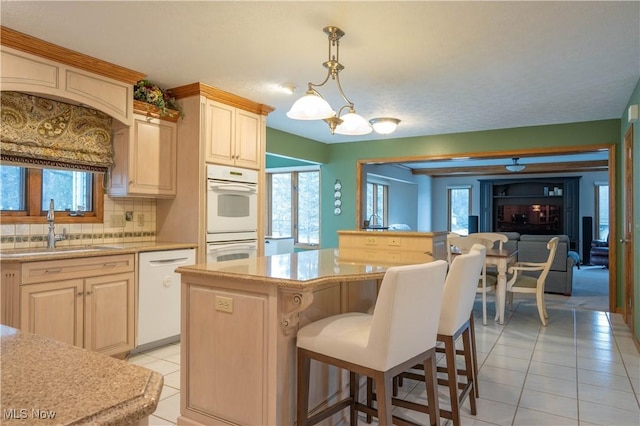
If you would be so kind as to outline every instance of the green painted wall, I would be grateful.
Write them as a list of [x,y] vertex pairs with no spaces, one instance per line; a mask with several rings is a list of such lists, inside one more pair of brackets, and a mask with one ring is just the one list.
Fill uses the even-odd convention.
[[[640,195],[640,151],[640,119],[634,122],[633,155],[633,177],[634,191],[633,214],[634,230],[633,228],[634,248],[634,275],[633,280],[634,296],[633,300],[634,306],[634,316],[633,321],[634,329],[634,333],[637,339],[640,340]],[[614,241],[618,244],[617,249],[618,256],[617,263],[618,271],[624,271],[625,266],[624,264],[623,251],[624,247],[618,242],[623,235],[623,231],[622,227],[625,222],[624,218],[623,197],[623,163],[622,161],[623,153],[621,148],[618,152],[618,157],[620,161],[620,170],[617,178],[618,198],[620,201],[616,216],[619,224],[618,233]],[[622,145],[626,133],[631,125],[628,120],[627,115],[629,106],[634,105],[640,105],[640,80],[639,80],[623,112],[621,120],[620,139]],[[621,276],[618,281],[617,290],[617,299],[619,302],[624,300],[624,284]],[[619,307],[623,303],[618,303]]]
[[267,170],[272,168],[276,168],[297,167],[314,165],[317,163],[313,163],[296,159],[286,157],[282,157],[270,154],[266,154],[266,163],[265,165]]
[[275,129],[267,128],[266,133],[266,139],[267,143],[266,148],[267,153],[290,158],[309,161],[315,163],[328,163],[328,156],[327,145],[323,143],[284,132]]

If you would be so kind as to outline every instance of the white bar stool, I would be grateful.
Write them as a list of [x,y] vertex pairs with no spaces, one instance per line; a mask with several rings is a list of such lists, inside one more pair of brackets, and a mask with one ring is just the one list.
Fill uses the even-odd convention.
[[[471,414],[476,415],[476,381],[477,373],[474,366],[474,348],[472,342],[471,330],[473,318],[472,311],[478,279],[483,269],[486,253],[486,247],[480,244],[474,244],[468,254],[458,255],[453,259],[446,279],[443,298],[443,305],[440,315],[438,329],[437,340],[444,344],[446,366],[437,368],[438,372],[447,373],[447,379],[438,379],[438,384],[448,386],[451,410],[440,409],[440,416],[452,420],[455,426],[460,425],[460,408],[466,398],[470,397],[470,404]],[[393,404],[402,407],[419,411],[426,411],[425,405],[394,399]],[[399,376],[421,381],[423,376],[410,372],[404,372]],[[456,361],[456,355],[463,355],[466,368],[459,370]],[[456,342],[461,336],[463,344],[462,350],[456,350]],[[457,374],[463,374],[467,382],[459,382]],[[417,364],[414,368],[420,368]]]
[[[392,417],[392,378],[416,364],[421,364],[425,371],[424,378],[427,388],[430,421],[432,425],[440,425],[437,391],[435,357],[436,338],[447,266],[445,261],[439,260],[425,264],[390,267],[385,273],[373,314],[357,313],[347,313],[326,318],[312,323],[300,329],[297,335],[297,426],[315,424],[345,408],[350,407],[350,425],[357,425],[357,411],[378,417],[380,425],[390,425],[395,421],[407,424],[403,420]],[[310,359],[350,370],[350,395],[308,418]],[[359,402],[359,375],[364,375],[373,379],[379,398],[377,410]]]

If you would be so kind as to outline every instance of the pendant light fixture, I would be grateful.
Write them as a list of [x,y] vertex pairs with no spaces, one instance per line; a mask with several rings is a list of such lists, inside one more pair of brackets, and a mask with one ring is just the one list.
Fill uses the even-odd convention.
[[369,121],[373,127],[376,132],[380,134],[389,134],[395,131],[396,128],[400,121],[399,119],[388,117],[381,117],[377,118],[374,118]]
[[526,167],[527,166],[518,163],[519,158],[512,158],[513,162],[513,164],[506,165],[505,167],[508,171],[513,172],[519,172],[525,169]]
[[[354,104],[345,94],[340,83],[339,74],[345,67],[339,62],[339,39],[346,34],[336,26],[327,26],[322,30],[327,34],[329,43],[329,56],[327,61],[322,64],[328,71],[325,80],[319,84],[308,83],[308,89],[305,95],[293,104],[287,114],[289,118],[301,120],[323,120],[328,123],[331,134],[354,135],[362,135],[369,134],[372,130],[371,125],[361,116],[356,113]],[[336,112],[316,89],[326,84],[331,79],[335,81],[340,94],[346,103]]]

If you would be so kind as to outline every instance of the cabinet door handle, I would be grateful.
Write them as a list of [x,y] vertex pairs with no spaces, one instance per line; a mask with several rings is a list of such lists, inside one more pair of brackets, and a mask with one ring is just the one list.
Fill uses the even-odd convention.
[[54,273],[60,273],[62,269],[60,268],[56,268],[58,269],[49,269],[45,270],[46,275],[47,274]]
[[77,296],[82,296],[83,294],[83,292],[79,292],[78,291]]
[[87,291],[86,294],[86,296],[90,296],[92,293],[92,291]]

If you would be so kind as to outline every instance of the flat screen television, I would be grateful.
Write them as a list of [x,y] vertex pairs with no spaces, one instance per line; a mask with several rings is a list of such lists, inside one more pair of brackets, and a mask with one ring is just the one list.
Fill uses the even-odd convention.
[[529,204],[521,204],[513,205],[507,204],[496,206],[496,210],[494,216],[494,228],[495,232],[518,232],[522,234],[538,234],[542,235],[551,234],[560,234],[562,229],[562,217],[561,206],[553,205]]

